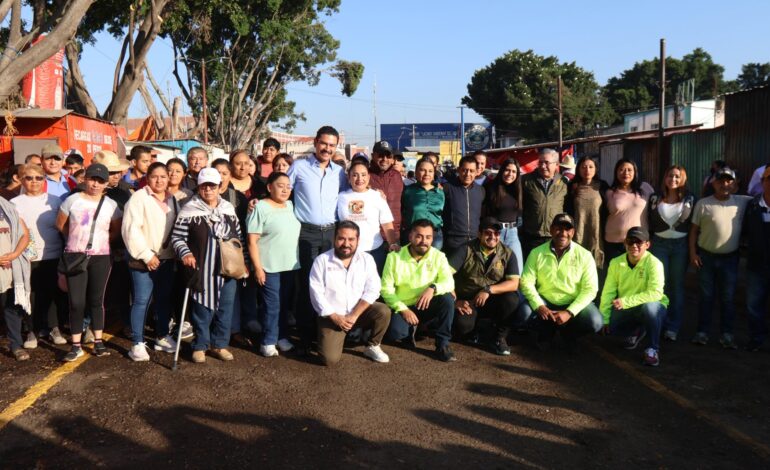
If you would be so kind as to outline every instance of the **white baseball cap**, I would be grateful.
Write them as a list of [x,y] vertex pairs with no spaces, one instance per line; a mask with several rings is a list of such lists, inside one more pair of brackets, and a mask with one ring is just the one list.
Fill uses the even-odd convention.
[[214,168],[202,168],[198,174],[197,181],[197,185],[202,185],[208,183],[219,185],[221,184],[221,176],[219,172]]

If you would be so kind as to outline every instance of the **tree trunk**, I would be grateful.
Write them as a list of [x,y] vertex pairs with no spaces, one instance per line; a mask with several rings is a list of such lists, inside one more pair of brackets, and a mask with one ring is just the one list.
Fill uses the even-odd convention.
[[87,89],[81,70],[79,68],[79,46],[74,39],[69,42],[65,48],[65,53],[69,66],[64,77],[67,90],[67,107],[72,109],[77,112],[88,116],[92,118],[99,118],[99,112]]
[[151,95],[147,89],[146,84],[143,82],[139,85],[138,90],[143,99],[152,118],[158,131],[159,137],[162,137],[165,132],[165,125],[162,114],[158,112]]

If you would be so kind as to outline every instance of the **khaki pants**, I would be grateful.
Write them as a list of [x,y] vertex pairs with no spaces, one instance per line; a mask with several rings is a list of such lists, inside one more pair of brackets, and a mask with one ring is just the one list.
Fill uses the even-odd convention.
[[[332,365],[338,363],[342,354],[346,332],[342,330],[328,317],[318,317],[318,348],[320,356],[325,365]],[[357,320],[354,327],[372,331],[367,346],[380,345],[390,322],[391,311],[384,303],[376,302],[366,309]]]

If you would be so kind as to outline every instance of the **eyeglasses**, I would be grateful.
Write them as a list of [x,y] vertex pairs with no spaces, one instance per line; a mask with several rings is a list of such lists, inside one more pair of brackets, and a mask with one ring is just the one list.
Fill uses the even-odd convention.
[[45,177],[43,176],[24,176],[24,180],[27,181],[37,181],[41,182],[45,180]]
[[44,160],[48,160],[53,159],[59,161],[63,160],[62,159],[62,157],[57,155],[50,155],[52,156],[47,156],[43,157]]
[[558,163],[556,162],[551,162],[543,160],[539,161],[538,162],[538,166],[546,166],[555,165]]
[[482,231],[483,235],[488,236],[499,237],[500,235],[500,231],[489,229]]
[[628,239],[624,241],[627,246],[643,246],[645,242],[641,240],[635,239]]

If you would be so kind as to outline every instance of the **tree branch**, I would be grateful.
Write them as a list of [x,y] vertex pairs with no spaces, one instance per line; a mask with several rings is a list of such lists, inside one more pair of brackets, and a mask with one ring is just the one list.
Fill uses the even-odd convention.
[[64,76],[68,91],[67,98],[67,107],[71,106],[78,112],[97,119],[99,116],[98,110],[89,93],[79,66],[79,59],[80,51],[77,43],[73,38],[65,47],[65,54],[69,66]]

